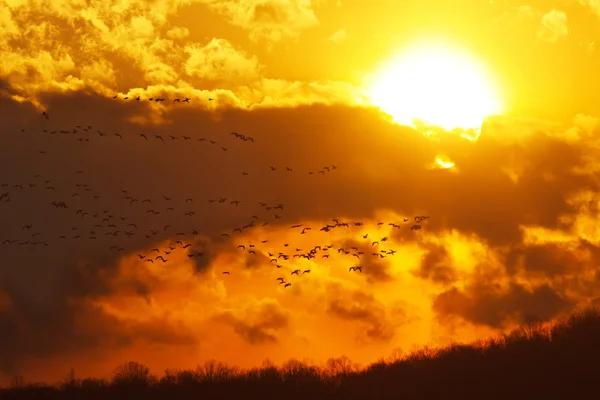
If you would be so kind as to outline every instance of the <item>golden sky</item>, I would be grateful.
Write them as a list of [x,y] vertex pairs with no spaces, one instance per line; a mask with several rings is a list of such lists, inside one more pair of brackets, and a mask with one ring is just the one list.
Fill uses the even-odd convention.
[[[600,61],[595,43],[600,37],[600,3],[591,0],[519,1],[170,0],[144,1],[0,0],[0,237],[2,241],[0,275],[0,371],[4,377],[20,373],[31,379],[58,380],[73,366],[80,376],[108,376],[117,364],[132,359],[148,365],[157,374],[170,367],[191,367],[211,358],[248,368],[267,358],[279,363],[291,358],[321,361],[342,355],[364,364],[389,355],[394,349],[480,339],[512,328],[530,314],[548,321],[600,300],[600,244],[597,187],[600,90]],[[404,219],[428,215],[416,232]],[[335,218],[350,225],[319,231]],[[322,246],[314,259],[292,257]],[[426,125],[400,120],[431,116]],[[446,125],[441,115],[457,117],[457,126]],[[234,138],[233,131],[254,139],[254,143]],[[275,280],[280,276],[293,284],[286,289]],[[380,101],[374,98],[373,82],[379,82]],[[486,115],[486,98],[498,105]],[[282,251],[290,259],[269,262]],[[144,262],[161,254],[169,261]],[[64,202],[69,208],[54,207],[51,202]],[[295,269],[312,272],[290,276]],[[361,264],[362,272],[347,270]]]

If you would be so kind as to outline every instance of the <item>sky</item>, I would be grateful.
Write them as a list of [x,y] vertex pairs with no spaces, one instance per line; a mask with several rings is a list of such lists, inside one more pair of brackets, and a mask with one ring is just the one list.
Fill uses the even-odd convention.
[[[595,42],[599,39],[600,3],[591,0],[533,1],[492,1],[196,0],[122,1],[0,0],[0,255],[0,375],[5,379],[19,373],[32,380],[58,381],[73,367],[78,376],[108,377],[117,364],[135,359],[159,375],[166,368],[190,368],[212,358],[242,367],[258,366],[267,358],[279,364],[291,358],[319,363],[342,354],[363,365],[416,347],[478,340],[510,330],[532,315],[548,323],[586,306],[600,304],[600,236],[598,187],[600,60]],[[395,68],[404,50],[434,42],[484,74],[487,87],[473,86],[470,74],[449,75],[452,58],[431,56],[424,70]],[[468,115],[481,122],[472,127],[400,122],[389,104],[412,105]],[[489,115],[474,114],[487,95],[495,98],[500,106]],[[373,100],[372,81],[389,85],[385,102]],[[442,75],[433,88],[425,84]]]

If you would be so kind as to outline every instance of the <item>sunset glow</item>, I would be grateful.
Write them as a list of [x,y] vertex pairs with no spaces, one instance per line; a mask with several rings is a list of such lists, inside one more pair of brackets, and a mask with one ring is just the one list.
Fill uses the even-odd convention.
[[134,360],[158,375],[169,369],[192,369],[215,360],[239,368],[306,362],[336,371],[340,362],[350,369],[421,349],[500,337],[534,319],[547,327],[589,306],[600,305],[600,54],[600,1],[518,2],[514,1],[202,0],[0,0],[0,387],[22,376],[28,381],[57,382],[73,369],[78,377],[113,378],[116,366]]

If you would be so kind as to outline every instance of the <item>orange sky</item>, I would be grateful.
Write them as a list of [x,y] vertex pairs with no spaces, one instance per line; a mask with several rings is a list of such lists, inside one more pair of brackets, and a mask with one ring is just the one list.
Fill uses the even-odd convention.
[[[64,377],[72,366],[80,376],[109,376],[115,365],[131,359],[147,364],[156,374],[173,367],[190,367],[212,358],[245,367],[260,364],[266,357],[278,363],[293,358],[321,361],[344,354],[362,365],[389,355],[394,349],[479,339],[512,328],[530,314],[549,321],[600,299],[597,268],[600,258],[597,191],[599,59],[595,45],[600,24],[600,6],[594,1],[423,1],[265,0],[49,1],[0,0],[0,239],[15,241],[1,246],[0,287],[0,376],[22,374],[28,379],[53,381]],[[502,100],[503,112],[485,119],[472,140],[442,128],[422,130],[394,123],[368,100],[367,79],[388,66],[394,55],[421,38],[441,38],[486,67]],[[420,231],[412,231],[404,219],[427,214]],[[292,256],[332,244],[310,261]],[[479,99],[463,98],[458,88],[455,103],[467,108]],[[269,259],[281,252],[289,255],[279,269]],[[169,262],[146,263],[138,254],[153,258],[162,254]],[[335,218],[349,226],[320,231]],[[454,167],[440,169],[435,157],[450,160]],[[406,102],[420,93],[406,93],[390,89]],[[232,131],[254,138],[254,143],[234,138]],[[280,276],[293,284],[285,289],[275,280]],[[53,208],[51,201],[64,201],[69,208]],[[148,97],[166,97],[164,103],[148,102]],[[348,272],[349,267],[361,264],[363,272]],[[313,228],[303,235],[295,224]],[[122,190],[139,201],[131,205]],[[296,268],[311,273],[290,276]],[[190,104],[172,102],[189,96]],[[232,232],[253,221],[255,226]]]

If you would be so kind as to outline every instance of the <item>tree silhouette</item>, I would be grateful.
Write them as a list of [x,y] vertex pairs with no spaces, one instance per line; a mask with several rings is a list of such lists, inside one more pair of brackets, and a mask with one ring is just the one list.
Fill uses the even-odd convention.
[[114,372],[113,377],[113,382],[116,384],[126,384],[145,385],[151,383],[151,376],[150,371],[148,367],[144,365],[134,361],[130,361],[117,367]]
[[331,358],[320,367],[311,363],[293,359],[278,367],[267,359],[260,367],[244,370],[213,360],[208,361],[192,370],[166,369],[160,379],[153,378],[148,367],[132,361],[116,367],[111,382],[90,378],[77,380],[72,369],[65,380],[56,385],[26,383],[22,375],[14,376],[8,388],[0,389],[1,400],[32,399],[174,399],[205,398],[232,399],[247,398],[299,400],[340,399],[471,399],[542,398],[546,399],[565,398],[587,399],[598,397],[589,395],[597,392],[597,365],[600,358],[600,312],[594,308],[572,314],[564,321],[546,327],[534,316],[525,316],[522,325],[510,333],[468,344],[455,343],[441,348],[426,347],[415,349],[404,355],[399,351],[394,351],[391,356],[361,368],[345,356]]

